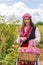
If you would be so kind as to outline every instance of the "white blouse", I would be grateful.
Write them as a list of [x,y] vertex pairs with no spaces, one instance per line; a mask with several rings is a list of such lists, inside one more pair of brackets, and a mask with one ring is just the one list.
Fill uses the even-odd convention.
[[35,34],[35,38],[34,41],[36,46],[40,41],[41,39],[40,31],[39,33],[39,29],[40,28],[36,27]]

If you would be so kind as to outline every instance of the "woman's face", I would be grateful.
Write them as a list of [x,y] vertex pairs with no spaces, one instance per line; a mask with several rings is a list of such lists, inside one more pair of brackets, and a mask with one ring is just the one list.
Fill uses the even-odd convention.
[[25,25],[30,25],[30,18],[26,17],[25,16],[24,21]]

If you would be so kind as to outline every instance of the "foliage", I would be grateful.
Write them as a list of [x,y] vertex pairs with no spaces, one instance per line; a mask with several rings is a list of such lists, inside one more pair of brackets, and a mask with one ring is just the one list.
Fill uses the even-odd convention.
[[43,25],[43,22],[39,21],[40,22],[36,23],[37,27],[39,25]]
[[[14,41],[16,40],[18,35],[15,30],[18,29],[20,29],[21,25],[14,24],[17,22],[17,23],[21,22],[18,20],[14,20],[14,17],[13,17],[8,20],[12,22],[8,24],[5,22],[4,16],[0,16],[3,18],[2,21],[4,23],[0,23],[0,65],[15,65],[16,60],[18,55],[18,52],[17,52],[19,45]],[[43,41],[43,26],[42,25],[38,25],[41,35],[41,42],[39,43],[42,43]],[[0,18],[0,20],[1,20],[1,19]],[[39,45],[40,47],[40,44]],[[12,45],[13,45],[13,46],[12,47]]]

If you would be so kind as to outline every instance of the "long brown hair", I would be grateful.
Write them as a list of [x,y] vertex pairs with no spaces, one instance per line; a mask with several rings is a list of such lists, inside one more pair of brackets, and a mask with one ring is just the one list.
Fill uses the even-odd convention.
[[[24,22],[24,18],[23,20],[21,28],[21,30],[22,32],[25,26],[26,26]],[[30,20],[30,25],[33,26],[34,26],[34,25],[31,18],[29,18]]]

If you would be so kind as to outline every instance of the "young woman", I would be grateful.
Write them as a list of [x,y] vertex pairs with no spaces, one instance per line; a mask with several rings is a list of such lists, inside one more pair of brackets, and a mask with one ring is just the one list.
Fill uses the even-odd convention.
[[[20,33],[18,30],[19,36],[19,38],[17,38],[17,43],[20,43],[21,47],[36,46],[40,41],[40,33],[38,27],[34,26],[34,25],[31,18],[33,17],[28,13],[27,13],[22,16],[23,20],[23,24],[22,25]],[[32,63],[30,62],[28,62],[27,65],[29,65],[30,64],[30,65],[34,65],[34,63],[31,64]],[[20,61],[21,64],[20,65],[26,65],[24,62],[24,64],[21,62]],[[38,60],[35,64],[38,65],[38,63],[39,65]],[[34,43],[29,43],[32,42]]]

